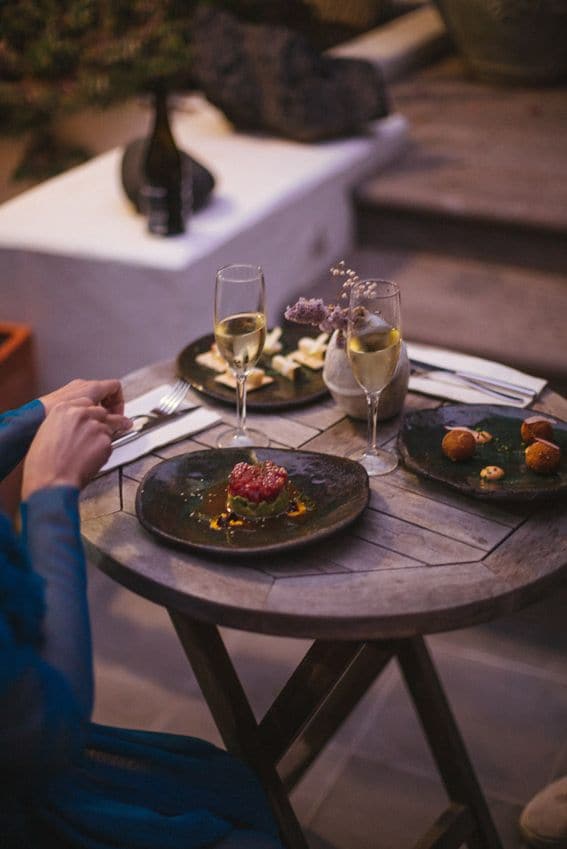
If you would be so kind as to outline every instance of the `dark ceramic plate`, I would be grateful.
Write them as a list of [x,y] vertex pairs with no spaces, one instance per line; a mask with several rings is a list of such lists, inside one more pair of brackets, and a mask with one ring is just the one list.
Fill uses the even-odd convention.
[[[398,439],[398,447],[406,466],[423,476],[446,484],[464,493],[478,498],[528,501],[545,500],[567,493],[567,424],[557,422],[554,426],[554,442],[561,447],[562,459],[559,471],[551,475],[539,475],[526,468],[524,460],[524,446],[520,437],[520,426],[523,419],[534,415],[533,411],[501,406],[473,405],[463,406],[451,405],[432,410],[417,411],[406,416]],[[461,425],[490,432],[494,438],[492,442],[477,446],[475,454],[471,460],[459,463],[453,462],[444,456],[441,450],[441,442],[446,432],[445,426]],[[507,474],[501,481],[484,483],[479,476],[480,469],[488,465],[499,465]]]
[[[136,512],[141,523],[149,531],[170,544],[217,554],[235,556],[280,551],[296,548],[325,538],[353,522],[365,510],[369,495],[368,477],[362,466],[348,459],[311,452],[256,448],[252,449],[215,449],[192,453],[167,460],[153,467],[140,484],[136,500]],[[250,527],[213,530],[200,511],[205,510],[211,493],[222,487],[234,465],[241,461],[251,462],[270,459],[288,470],[289,480],[311,507],[299,520],[285,516],[252,523]]]
[[[265,368],[268,375],[274,378],[273,383],[247,393],[247,409],[259,411],[268,411],[295,407],[313,402],[323,397],[327,392],[322,376],[322,370],[315,371],[301,366],[294,381],[290,381],[269,368],[269,358],[259,360],[260,367]],[[236,402],[235,391],[216,382],[217,373],[196,363],[196,356],[208,350],[214,341],[214,336],[210,334],[200,338],[186,347],[177,358],[177,372],[197,390],[210,397],[233,406]],[[283,347],[282,353],[287,354],[296,349],[300,337],[309,336],[317,337],[318,333],[304,326],[290,325],[282,326],[282,336],[280,340]]]

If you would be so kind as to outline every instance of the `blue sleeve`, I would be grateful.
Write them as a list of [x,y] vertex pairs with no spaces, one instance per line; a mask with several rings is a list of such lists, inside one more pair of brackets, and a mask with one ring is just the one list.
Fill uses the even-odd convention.
[[[76,625],[75,620],[86,608],[84,593],[84,565],[80,542],[77,538],[77,492],[72,488],[62,487],[35,493],[26,508],[26,523],[31,520],[35,526],[26,530],[30,552],[42,576],[31,569],[23,541],[15,535],[7,518],[0,513],[0,787],[5,782],[21,785],[39,784],[50,778],[55,771],[68,765],[82,749],[86,719],[90,711],[92,684],[88,618]],[[72,559],[76,568],[70,577],[69,586],[61,587],[65,568],[70,568]],[[67,612],[61,613],[63,591],[66,597]],[[53,587],[46,587],[54,576]]]
[[84,718],[90,718],[93,702],[93,682],[90,626],[86,592],[86,566],[81,537],[78,505],[79,491],[72,486],[59,486],[36,491],[22,506],[22,538],[34,571],[45,579],[45,605],[43,659],[62,674],[72,690],[75,700]]
[[[3,639],[0,651],[3,661],[0,679],[0,785],[5,779],[28,786],[44,782],[57,771],[69,765],[80,752],[83,744],[84,724],[78,707],[67,682],[58,671],[42,660],[35,648]],[[0,632],[10,633],[5,619],[0,613]]]
[[45,417],[45,410],[42,403],[37,399],[19,408],[0,414],[0,481],[23,459],[36,432]]

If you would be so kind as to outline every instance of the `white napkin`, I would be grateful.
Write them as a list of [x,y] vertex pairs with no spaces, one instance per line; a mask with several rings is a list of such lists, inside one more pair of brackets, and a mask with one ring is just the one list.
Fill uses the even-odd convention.
[[[176,417],[173,421],[154,427],[134,440],[114,449],[108,461],[102,468],[100,473],[107,472],[121,465],[131,462],[164,445],[185,438],[190,435],[207,428],[218,422],[221,418],[216,412],[184,402],[179,409],[188,409],[187,415]],[[172,387],[164,384],[125,404],[125,415],[131,417],[149,412]]]
[[[486,404],[522,407],[527,407],[546,385],[547,381],[492,361],[439,348],[415,343],[406,343],[410,359],[429,365],[434,369],[446,369],[472,372],[487,378],[507,381],[523,387],[533,392],[533,396],[520,400],[498,397],[448,371],[427,373],[427,375],[411,375],[409,383],[410,390],[437,397],[473,404]],[[503,388],[502,392],[508,391]]]

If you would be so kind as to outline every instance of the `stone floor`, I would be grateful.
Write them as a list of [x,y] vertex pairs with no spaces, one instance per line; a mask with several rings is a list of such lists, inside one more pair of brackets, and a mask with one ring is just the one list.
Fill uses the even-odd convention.
[[[567,585],[561,586],[542,602],[494,623],[430,638],[430,645],[506,849],[522,846],[515,827],[521,806],[545,783],[567,771],[567,630],[565,624]],[[406,849],[430,825],[447,801],[396,667],[391,665],[358,706],[296,790],[292,800],[313,849]],[[96,722],[197,735],[218,743],[220,739],[165,612],[92,570],[89,580],[97,681]],[[262,714],[308,646],[307,642],[224,631],[225,639],[258,716]]]

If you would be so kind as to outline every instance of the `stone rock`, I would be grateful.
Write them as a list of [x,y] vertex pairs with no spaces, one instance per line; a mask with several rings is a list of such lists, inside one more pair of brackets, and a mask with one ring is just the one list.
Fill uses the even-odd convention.
[[326,57],[312,47],[303,35],[281,26],[241,22],[230,13],[207,6],[200,6],[194,15],[191,48],[193,78],[209,99],[240,129],[266,131],[302,142],[311,142],[348,135],[361,130],[368,121],[385,116],[388,112],[387,95],[379,70],[366,61]]
[[[139,201],[139,194],[142,184],[142,170],[147,140],[142,138],[133,141],[125,148],[121,165],[121,177],[124,190],[127,196],[138,212],[141,212]],[[215,179],[212,173],[204,166],[184,151],[180,151],[182,160],[182,167],[191,174],[192,186],[192,211],[197,211],[206,205],[215,184]]]

